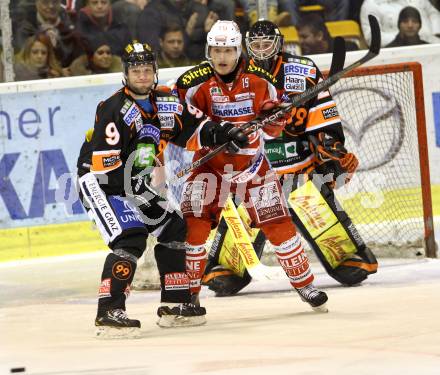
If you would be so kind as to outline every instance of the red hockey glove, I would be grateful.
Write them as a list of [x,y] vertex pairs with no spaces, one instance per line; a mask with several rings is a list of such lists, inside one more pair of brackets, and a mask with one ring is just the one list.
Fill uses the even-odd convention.
[[[266,124],[263,129],[265,133],[272,137],[276,137],[280,136],[286,125],[290,117],[290,113],[286,113],[284,116],[271,123]],[[271,114],[281,103],[277,100],[267,99],[269,100],[264,101],[261,106],[260,111],[263,116]]]

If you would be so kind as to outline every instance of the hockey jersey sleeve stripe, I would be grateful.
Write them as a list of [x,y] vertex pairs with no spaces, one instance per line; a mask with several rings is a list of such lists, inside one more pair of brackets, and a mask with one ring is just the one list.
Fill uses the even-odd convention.
[[92,164],[90,169],[92,173],[98,174],[102,174],[116,169],[122,166],[122,162],[120,158],[120,150],[110,150],[108,151],[94,151],[92,155]]
[[304,169],[310,166],[316,158],[317,157],[313,154],[309,156],[304,160],[298,163],[292,164],[285,166],[276,167],[272,165],[273,169],[275,169],[278,175],[286,174],[295,173]]
[[315,131],[315,130],[329,126],[335,124],[340,124],[340,119],[338,116],[338,118],[334,120],[330,120],[320,124],[313,126],[308,126],[305,132]]
[[323,110],[327,109],[331,107],[335,107],[336,105],[336,103],[332,100],[328,101],[326,101],[323,103],[317,105],[309,109],[310,114],[311,113],[316,111],[320,109]]

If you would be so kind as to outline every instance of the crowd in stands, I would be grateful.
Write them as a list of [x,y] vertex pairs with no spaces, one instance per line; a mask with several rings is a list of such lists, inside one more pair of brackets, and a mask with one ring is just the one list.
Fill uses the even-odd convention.
[[[239,25],[243,33],[258,19],[258,0],[15,0],[10,2],[13,37],[12,42],[15,55],[14,65],[15,81],[23,80],[116,72],[122,69],[120,59],[124,46],[131,40],[136,39],[150,44],[157,54],[160,68],[187,66],[197,63],[204,59],[206,34],[218,19],[235,20]],[[346,22],[360,31],[346,38],[348,51],[367,47],[370,37],[367,15],[372,14],[378,18],[382,32],[382,47],[395,47],[440,42],[440,0],[267,0],[267,18],[286,30],[294,31],[295,51],[299,54],[309,55],[332,52],[333,30]]]

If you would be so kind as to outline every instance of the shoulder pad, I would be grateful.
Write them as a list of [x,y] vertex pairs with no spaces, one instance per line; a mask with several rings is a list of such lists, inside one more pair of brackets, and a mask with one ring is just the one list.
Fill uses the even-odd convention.
[[254,74],[260,77],[265,79],[271,83],[274,84],[278,81],[277,80],[273,75],[262,68],[254,65],[249,63],[247,67],[245,72]]
[[180,102],[180,99],[174,95],[173,96],[172,92],[159,91],[155,91],[156,97],[156,101],[169,102]]
[[303,56],[299,56],[288,53],[283,53],[283,61],[285,62],[289,62],[301,64],[315,67],[316,65],[310,58]]
[[180,76],[177,81],[176,84],[178,88],[188,88],[193,87],[208,80],[208,79],[214,75],[214,72],[211,66],[208,62],[202,62],[187,71]]

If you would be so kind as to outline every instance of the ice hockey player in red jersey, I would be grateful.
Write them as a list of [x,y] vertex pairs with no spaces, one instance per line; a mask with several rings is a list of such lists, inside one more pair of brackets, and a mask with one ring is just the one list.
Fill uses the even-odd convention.
[[[181,203],[181,209],[187,220],[188,227],[186,243],[187,249],[187,271],[191,281],[191,292],[195,302],[200,289],[200,281],[206,265],[206,257],[205,244],[211,229],[218,223],[219,216],[226,199],[232,193],[245,204],[255,225],[263,231],[269,241],[274,245],[276,254],[292,285],[298,292],[303,300],[309,303],[315,310],[326,311],[327,294],[314,288],[313,281],[314,277],[307,257],[288,211],[277,176],[271,168],[264,154],[263,134],[274,136],[280,135],[287,121],[282,119],[250,135],[248,147],[239,148],[230,143],[228,149],[193,171],[184,186]],[[273,84],[274,78],[263,69],[247,63],[241,53],[242,36],[236,24],[231,21],[217,21],[207,35],[206,56],[207,60],[182,74],[176,84],[179,97],[198,108],[214,120],[234,123],[236,127],[273,108],[277,102],[277,92]],[[197,130],[187,143],[187,149],[195,152],[196,159],[211,151],[200,144],[200,137]]]
[[[329,212],[333,212],[346,230],[347,237],[339,236],[340,240],[346,242],[342,248],[358,253],[358,257],[346,254],[342,251],[338,255],[339,259],[330,259],[333,263],[329,264],[329,256],[320,247],[316,237],[311,236],[308,230],[291,209],[291,213],[295,223],[299,228],[331,276],[343,284],[350,285],[358,284],[377,269],[377,263],[375,257],[363,242],[349,218],[344,211],[335,207],[335,198],[331,186],[335,185],[337,180],[340,184],[348,183],[358,164],[357,157],[343,146],[345,140],[340,117],[335,103],[329,91],[324,91],[302,105],[293,109],[287,125],[278,137],[266,137],[265,151],[271,165],[281,177],[282,182],[285,176],[294,177],[292,185],[294,190],[299,175],[315,173],[323,175],[326,183],[321,186],[321,194],[325,199]],[[323,78],[319,69],[311,59],[283,52],[283,37],[277,26],[270,21],[260,20],[253,25],[246,36],[246,46],[252,65],[265,69],[273,76],[280,101],[289,101],[289,97],[296,95],[315,85]],[[234,294],[249,283],[250,279],[248,273],[241,278],[231,272],[220,272],[222,267],[218,267],[214,264],[209,264],[208,269],[218,276],[204,278],[209,281],[208,285],[220,295]],[[261,256],[262,250],[256,252]],[[321,199],[321,206],[325,205]]]
[[155,56],[147,44],[133,42],[126,46],[122,59],[124,68],[124,87],[98,105],[93,132],[88,133],[92,136],[83,143],[78,161],[79,184],[82,201],[90,216],[95,222],[104,240],[111,250],[104,263],[99,291],[98,310],[95,322],[98,336],[114,336],[125,335],[140,328],[140,321],[127,316],[125,304],[136,269],[137,261],[143,254],[149,233],[156,236],[158,242],[154,249],[161,282],[161,305],[158,310],[158,325],[164,327],[196,325],[205,323],[205,308],[191,304],[188,278],[186,270],[184,241],[186,237],[186,224],[181,215],[168,208],[166,201],[156,194],[150,183],[152,171],[166,144],[169,140],[183,147],[196,128],[201,146],[213,146],[230,141],[245,142],[247,137],[238,129],[224,133],[229,124],[218,124],[205,117],[199,110],[180,102],[175,96],[155,90],[157,82],[157,66]]

